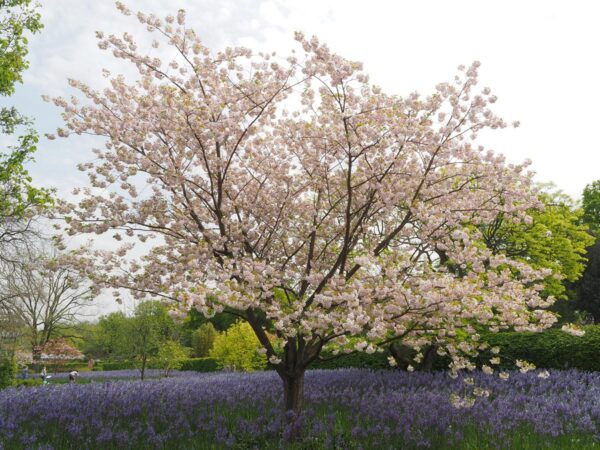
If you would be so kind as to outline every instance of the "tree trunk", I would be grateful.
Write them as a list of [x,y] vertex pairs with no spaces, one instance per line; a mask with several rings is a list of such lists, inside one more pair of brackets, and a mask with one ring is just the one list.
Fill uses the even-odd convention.
[[42,331],[42,337],[41,335],[40,345],[44,345],[48,343],[50,340],[52,333],[52,328],[45,325]]
[[437,356],[435,345],[427,345],[423,351],[423,359],[421,363],[416,364],[413,358],[417,352],[413,349],[399,342],[393,342],[389,347],[390,352],[397,364],[398,368],[405,370],[407,369],[408,365],[413,365],[417,370],[426,371],[431,371]]
[[423,370],[428,372],[432,370],[434,362],[435,362],[437,353],[436,347],[433,345],[428,345],[424,353],[424,359],[422,364],[422,368]]
[[142,358],[141,373],[141,378],[142,382],[144,380],[146,364],[146,358],[144,357]]
[[282,376],[284,389],[284,407],[286,412],[293,411],[297,415],[302,412],[303,408],[304,392],[304,378],[305,372],[301,371],[291,375],[286,375]]
[[395,360],[397,365],[399,369],[406,370],[409,365],[414,364],[412,357],[414,355],[414,351],[410,348],[398,342],[392,342],[388,349]]
[[32,353],[34,356],[34,359],[37,352],[38,354],[38,350],[41,345],[38,341],[38,335],[37,330],[36,330],[31,329],[31,336],[30,341],[32,349]]
[[304,390],[304,377],[305,373],[303,369],[302,371],[281,375],[283,380],[284,396],[284,426],[285,424],[284,438],[288,441],[299,441],[302,437],[303,431],[301,423],[298,419],[303,410]]

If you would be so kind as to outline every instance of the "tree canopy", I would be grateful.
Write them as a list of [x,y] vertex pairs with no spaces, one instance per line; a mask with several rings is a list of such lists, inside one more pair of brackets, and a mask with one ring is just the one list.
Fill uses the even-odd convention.
[[587,265],[582,277],[574,286],[577,298],[576,303],[577,308],[590,314],[596,323],[600,323],[600,241],[599,237],[600,225],[600,180],[597,180],[592,183],[587,185],[584,189],[582,197],[582,207],[583,211],[582,222],[586,224],[590,229],[596,241],[588,247],[586,256],[588,260]]
[[593,243],[593,238],[589,235],[587,225],[580,223],[583,211],[577,208],[572,199],[560,192],[545,190],[539,195],[544,207],[527,211],[531,219],[525,222],[514,223],[501,214],[492,222],[481,227],[483,241],[494,254],[503,254],[527,263],[536,268],[546,268],[552,271],[544,280],[544,294],[560,299],[567,299],[565,282],[574,282],[580,277],[586,266],[586,248]]
[[[31,120],[23,116],[13,107],[1,107],[0,112],[0,133],[8,137],[13,143],[0,151],[0,246],[21,243],[30,228],[30,221],[39,207],[48,206],[51,202],[51,191],[34,186],[25,165],[30,161],[38,143],[38,135],[32,127]],[[0,0],[0,95],[7,96],[14,94],[16,83],[22,82],[22,72],[27,69],[28,40],[27,35],[39,32],[42,28],[39,14],[30,0]],[[5,253],[0,247],[0,258],[5,258]],[[21,134],[15,138],[11,136],[17,132]]]
[[588,250],[587,257],[589,261],[581,278],[576,284],[575,288],[577,296],[576,307],[581,310],[588,312],[593,318],[595,323],[600,323],[600,240],[597,240]]
[[0,0],[0,95],[10,95],[14,93],[16,82],[22,82],[22,72],[28,68],[29,64],[26,58],[28,51],[28,40],[27,33],[35,34],[43,28],[40,15],[32,4],[31,0]]
[[[144,301],[137,305],[132,316],[128,317],[121,312],[115,312],[101,318],[99,322],[96,337],[98,346],[96,351],[100,351],[101,355],[119,359],[123,358],[135,361],[143,380],[146,368],[151,359],[157,356],[163,345],[173,337],[174,324],[165,307],[159,301]],[[165,347],[161,358],[165,360]]]
[[73,265],[72,260],[45,241],[41,240],[20,250],[20,254],[11,256],[12,263],[0,265],[0,305],[24,325],[32,349],[45,345],[49,341],[57,337],[61,329],[72,324],[92,298],[93,289],[87,281]]
[[582,205],[584,212],[583,217],[583,221],[588,224],[593,233],[598,237],[598,232],[600,229],[600,180],[597,180],[592,183],[587,185],[584,189],[582,197]]

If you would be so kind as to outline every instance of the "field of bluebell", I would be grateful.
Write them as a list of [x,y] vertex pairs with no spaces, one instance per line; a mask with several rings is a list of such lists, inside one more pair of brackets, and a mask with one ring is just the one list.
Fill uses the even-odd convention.
[[[89,373],[99,378],[91,384],[60,384],[29,388],[12,388],[0,391],[0,449],[179,449],[248,448],[347,449],[426,448],[459,449],[516,448],[598,448],[600,440],[600,374],[571,371],[553,371],[548,378],[539,378],[536,373],[511,373],[508,381],[476,372],[471,380],[453,379],[444,373],[413,373],[348,369],[335,371],[309,371],[305,383],[306,410],[304,415],[287,424],[281,420],[281,387],[279,379],[274,372],[202,374],[182,371],[171,378],[143,381],[106,381],[107,373]],[[472,406],[458,408],[449,400],[455,395],[475,400]],[[293,427],[302,427],[302,441],[286,442]],[[136,371],[119,371],[117,378],[135,377]]]

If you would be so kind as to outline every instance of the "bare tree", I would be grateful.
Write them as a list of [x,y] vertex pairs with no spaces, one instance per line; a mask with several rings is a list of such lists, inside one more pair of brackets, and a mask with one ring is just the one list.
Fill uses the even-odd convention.
[[70,323],[82,313],[82,309],[91,299],[91,290],[85,278],[68,263],[64,256],[53,247],[44,243],[28,249],[20,255],[19,260],[0,266],[0,304],[5,313],[11,313],[23,323],[29,337],[32,350],[45,344],[54,337],[61,327]]

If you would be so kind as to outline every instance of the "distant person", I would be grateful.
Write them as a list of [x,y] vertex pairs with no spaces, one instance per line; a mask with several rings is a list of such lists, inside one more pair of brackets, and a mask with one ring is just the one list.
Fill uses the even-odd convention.
[[93,370],[94,365],[94,361],[91,357],[88,361],[87,366],[89,370]]
[[46,366],[43,366],[43,368],[40,375],[42,380],[42,383],[45,384],[47,383],[47,378],[48,378]]
[[69,383],[73,383],[76,382],[77,379],[79,374],[78,375],[78,371],[74,370],[69,373]]
[[26,366],[22,368],[21,374],[21,378],[23,379],[27,379],[28,377],[28,368]]

